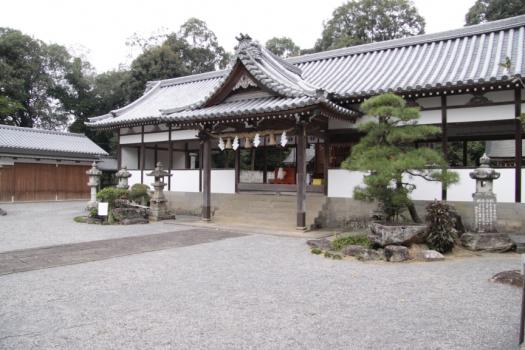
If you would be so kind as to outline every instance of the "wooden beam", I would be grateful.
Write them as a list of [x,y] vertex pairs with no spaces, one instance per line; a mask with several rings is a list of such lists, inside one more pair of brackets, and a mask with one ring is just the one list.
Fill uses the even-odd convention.
[[202,192],[203,195],[202,200],[202,219],[205,221],[211,221],[211,143],[209,135],[202,133],[203,157]]
[[[442,139],[441,137],[442,143],[442,150],[444,159],[448,164],[448,145],[447,122],[447,99],[445,95],[441,95],[441,117]],[[442,183],[442,191],[441,199],[445,201],[447,200],[447,190],[446,186]],[[446,168],[442,170],[446,173]]]
[[520,119],[521,113],[521,87],[516,87],[514,96],[515,98],[515,118],[516,116],[515,125],[515,203],[521,203],[521,185],[522,151],[522,139],[523,135],[522,124]]
[[297,179],[297,215],[296,228],[302,230],[306,229],[306,210],[305,206],[306,194],[306,129],[304,122],[300,121],[297,126],[296,145],[296,157]]
[[172,134],[172,127],[170,123],[168,130],[169,133],[168,138],[168,174],[169,172],[168,181],[168,191],[172,190],[171,189],[171,174],[173,166],[173,153]]

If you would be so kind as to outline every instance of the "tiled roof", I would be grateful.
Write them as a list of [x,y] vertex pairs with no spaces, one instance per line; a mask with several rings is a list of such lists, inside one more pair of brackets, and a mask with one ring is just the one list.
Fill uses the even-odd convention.
[[0,153],[35,155],[71,156],[92,158],[96,158],[101,155],[108,155],[105,151],[84,135],[71,133],[44,130],[3,125],[0,125]]
[[[290,58],[285,61],[268,56],[265,50],[253,50],[249,45],[236,56],[249,68],[260,73],[258,79],[280,95],[293,97],[309,95],[308,91],[322,89],[337,96],[348,98],[369,96],[389,91],[396,92],[407,92],[438,88],[480,84],[488,82],[508,81],[510,76],[525,76],[525,15],[449,31],[362,45]],[[111,124],[130,123],[147,117],[156,118],[161,116],[160,110],[175,109],[198,103],[214,92],[231,70],[213,72],[149,83],[149,90],[142,98],[127,106],[92,121],[94,126]],[[507,56],[511,59],[512,66],[509,72],[500,66]],[[265,64],[256,61],[262,56]]]
[[265,97],[226,102],[208,107],[190,110],[185,110],[166,115],[159,119],[164,122],[181,122],[192,121],[211,120],[226,117],[244,117],[264,113],[275,113],[288,111],[293,109],[318,105],[322,105],[333,112],[350,117],[358,117],[356,112],[343,108],[330,101],[322,97],[313,97],[305,96],[292,98],[271,96]]

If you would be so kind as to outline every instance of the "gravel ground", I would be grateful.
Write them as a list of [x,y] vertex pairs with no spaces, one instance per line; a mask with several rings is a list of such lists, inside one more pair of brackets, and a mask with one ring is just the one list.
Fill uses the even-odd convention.
[[171,224],[161,223],[154,223],[146,225],[119,226],[117,225],[109,226],[80,224],[73,221],[73,217],[87,214],[83,209],[87,202],[81,201],[68,202],[27,203],[7,204],[0,204],[0,208],[8,212],[6,216],[0,216],[0,252],[23,249],[71,243],[83,242],[106,239],[149,234],[168,232],[186,228]]
[[430,263],[363,263],[355,261],[334,261],[310,254],[303,239],[260,235],[252,235],[203,244],[75,265],[0,276],[0,349],[153,349],[411,349],[517,349],[520,289],[487,282],[495,272],[519,268],[519,255],[513,254],[469,258]]

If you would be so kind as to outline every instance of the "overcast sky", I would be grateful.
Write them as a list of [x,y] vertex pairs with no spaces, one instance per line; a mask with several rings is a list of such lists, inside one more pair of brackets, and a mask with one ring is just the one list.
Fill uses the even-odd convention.
[[[268,39],[275,36],[289,36],[302,48],[310,48],[320,36],[323,22],[331,17],[333,10],[345,2],[344,0],[189,0],[172,0],[168,1],[152,0],[12,0],[3,2],[0,14],[0,25],[18,29],[39,39],[64,45],[79,54],[84,54],[99,72],[118,68],[120,63],[128,64],[131,60],[132,51],[125,44],[126,39],[136,33],[145,37],[161,29],[175,32],[189,17],[196,17],[207,22],[209,28],[215,32],[220,42],[228,51],[232,51],[235,44],[235,37],[240,32],[248,34],[263,43]],[[432,33],[462,27],[467,10],[474,4],[475,0],[414,0],[420,14],[426,19],[426,33]]]

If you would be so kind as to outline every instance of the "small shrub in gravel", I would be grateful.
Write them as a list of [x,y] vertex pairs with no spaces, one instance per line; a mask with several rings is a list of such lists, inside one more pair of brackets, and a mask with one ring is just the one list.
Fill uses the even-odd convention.
[[312,248],[311,251],[312,254],[318,255],[322,253],[322,250],[318,248]]
[[134,202],[143,205],[147,206],[150,200],[150,196],[148,192],[149,190],[149,186],[142,184],[134,184],[131,188],[129,192],[129,199]]
[[370,243],[367,236],[365,235],[349,235],[351,236],[346,236],[338,238],[333,241],[332,242],[332,248],[335,250],[340,250],[344,248],[345,246],[354,245],[359,245],[365,247],[369,247]]
[[452,208],[448,205],[439,201],[435,201],[427,205],[426,210],[427,213],[426,218],[428,225],[428,230],[426,242],[430,248],[444,254],[450,252],[454,246],[456,238],[455,224],[451,214]]

